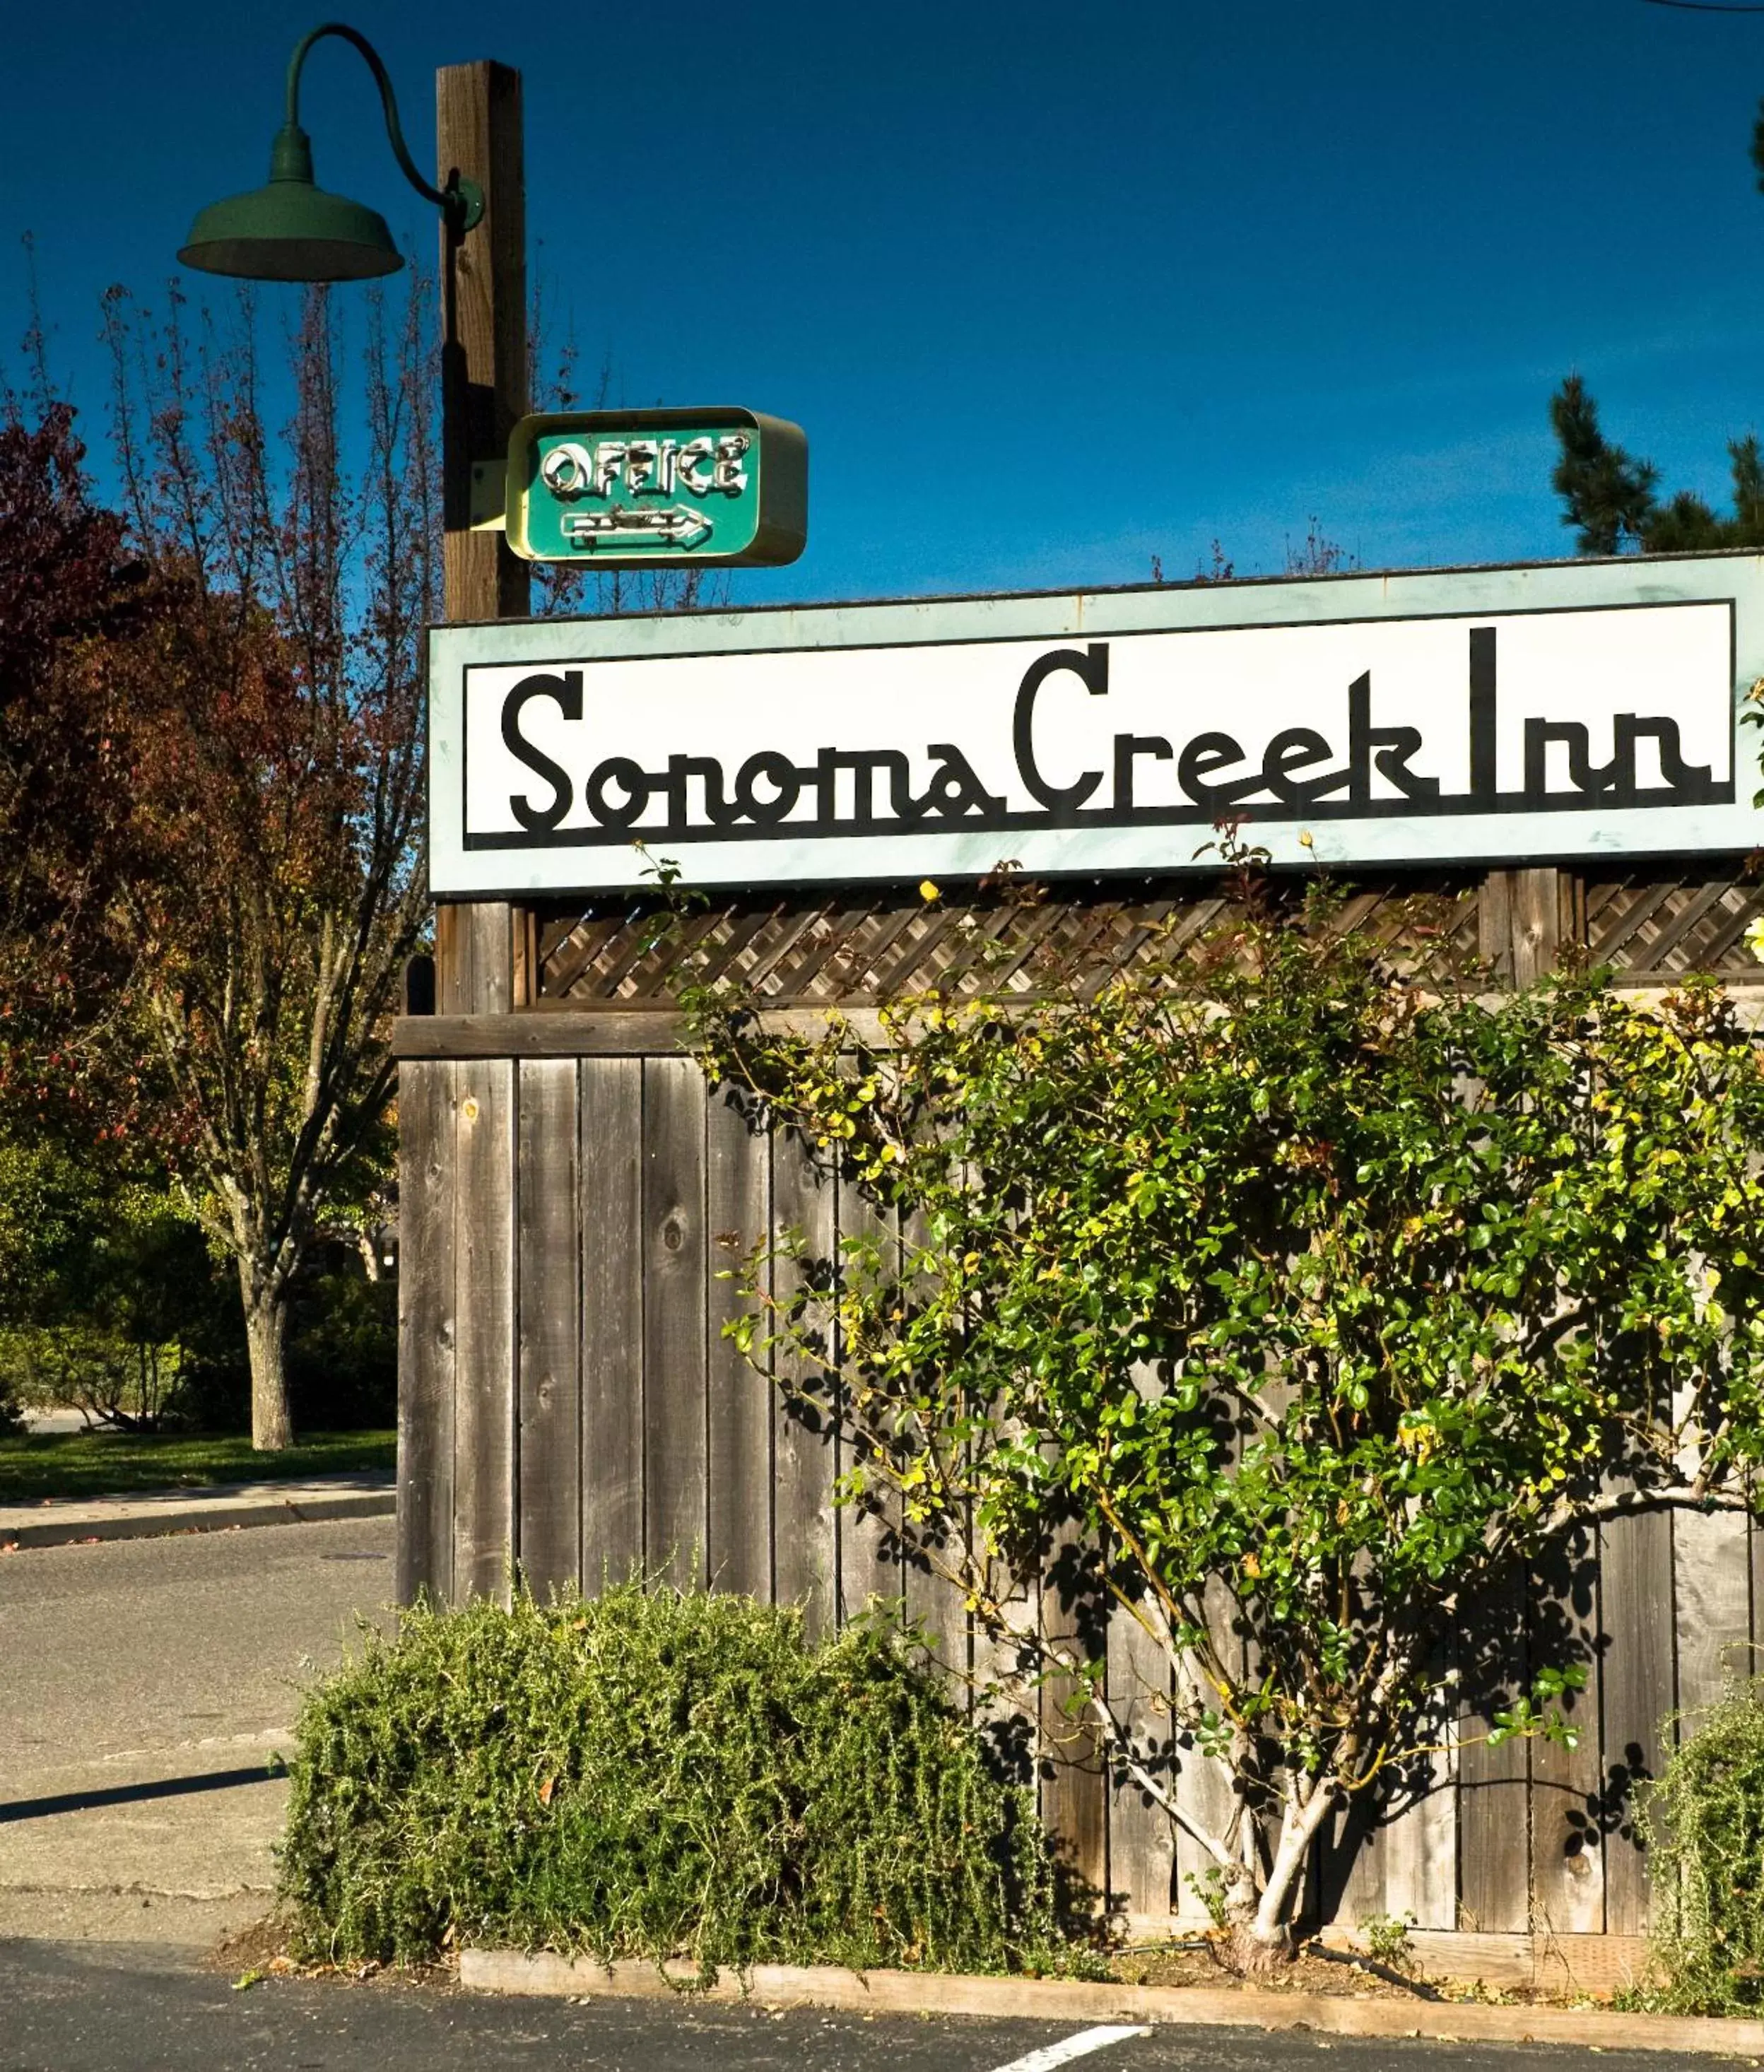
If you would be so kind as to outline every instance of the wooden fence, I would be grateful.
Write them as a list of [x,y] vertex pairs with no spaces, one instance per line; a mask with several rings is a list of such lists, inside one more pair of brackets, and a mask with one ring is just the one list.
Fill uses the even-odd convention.
[[[973,1646],[958,1607],[870,1525],[831,1505],[839,1441],[790,1417],[721,1334],[734,1300],[720,1272],[767,1232],[796,1226],[822,1252],[865,1209],[790,1140],[754,1134],[685,1056],[640,916],[563,911],[512,916],[529,1005],[504,1013],[408,1018],[399,1025],[403,1207],[400,1436],[400,1589],[454,1597],[504,1589],[512,1561],[538,1586],[624,1575],[634,1564],[806,1607],[820,1629],[880,1595],[902,1597],[962,1668]],[[1660,1767],[1662,1720],[1706,1703],[1764,1635],[1760,1541],[1744,1518],[1659,1513],[1607,1526],[1548,1573],[1514,1576],[1461,1634],[1451,1741],[1463,1740],[1570,1642],[1587,1651],[1590,1680],[1574,1704],[1580,1745],[1455,1745],[1371,1818],[1357,1811],[1322,1852],[1312,1901],[1326,1921],[1405,1913],[1435,1930],[1632,1936],[1646,1926],[1647,1879],[1633,1827],[1633,1785]],[[1008,921],[985,900],[948,908],[861,898],[809,911],[734,902],[699,916],[694,940],[780,1006],[872,1001],[887,985],[1073,986],[1141,953],[1153,930],[1215,895],[1099,890]],[[1659,985],[1698,968],[1757,976],[1742,933],[1764,899],[1737,870],[1705,882],[1584,883],[1550,870],[1495,873],[1466,887],[1434,882],[1449,918],[1522,978],[1577,936],[1633,982]],[[1116,1791],[1083,1745],[1067,1745],[1043,1766],[1043,1806],[1078,1870],[1131,1917],[1150,1921],[1198,1910],[1184,1874],[1201,1866],[1134,1790]],[[1132,1625],[1110,1634],[1109,1675],[1155,1725],[1157,1667]],[[1013,927],[1035,936],[1021,959],[976,956],[975,936],[1009,940]],[[1213,1789],[1205,1764],[1188,1764],[1180,1789]],[[1363,895],[1359,919],[1375,919],[1390,890]]]

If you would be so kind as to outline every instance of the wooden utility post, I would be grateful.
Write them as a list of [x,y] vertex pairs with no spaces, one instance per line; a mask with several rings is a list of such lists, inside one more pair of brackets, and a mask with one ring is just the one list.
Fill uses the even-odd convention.
[[[504,1592],[514,1548],[516,1486],[515,1153],[516,1089],[512,1062],[403,1069],[401,1083],[401,1306],[400,1353],[397,1593],[403,1602],[425,1589],[442,1601]],[[526,613],[528,573],[495,532],[471,530],[473,466],[502,461],[512,426],[527,410],[527,327],[521,85],[517,71],[487,60],[441,69],[436,76],[439,184],[457,174],[476,181],[486,198],[483,221],[462,235],[442,222],[440,257],[445,619],[470,623]],[[437,913],[435,1006],[442,1014],[493,1014],[527,1003],[526,914],[504,902],[443,905]]]
[[[441,184],[455,173],[476,180],[485,195],[482,224],[462,236],[442,220],[441,245],[444,617],[457,623],[524,615],[530,602],[527,565],[508,551],[500,532],[471,530],[473,466],[503,460],[513,425],[528,411],[528,350],[522,99],[520,73],[508,67],[486,61],[443,68],[437,75],[438,150]],[[516,915],[506,902],[442,906],[437,923],[437,1008],[442,1013],[500,1012],[524,1001],[525,959],[516,956]]]

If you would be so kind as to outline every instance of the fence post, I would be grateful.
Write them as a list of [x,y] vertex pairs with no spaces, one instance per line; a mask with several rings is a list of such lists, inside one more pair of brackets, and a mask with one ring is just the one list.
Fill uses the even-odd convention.
[[[401,1202],[405,1232],[401,1335],[398,1575],[401,1597],[425,1587],[442,1597],[499,1587],[507,1559],[517,1555],[516,1195],[512,1150],[517,1129],[512,1070],[461,1064],[446,1103],[421,1104],[424,1126],[401,1161]],[[517,71],[483,60],[437,72],[437,134],[441,183],[454,172],[477,181],[486,197],[482,224],[463,235],[443,220],[440,253],[443,617],[456,622],[524,615],[528,606],[528,570],[495,532],[471,530],[473,465],[500,461],[527,401],[527,335],[521,87]],[[532,981],[524,911],[501,902],[443,906],[436,919],[435,1005],[441,1014],[487,1013],[526,1005]],[[462,1185],[462,1158],[475,1179],[482,1170],[497,1180],[498,1211],[471,1205]]]

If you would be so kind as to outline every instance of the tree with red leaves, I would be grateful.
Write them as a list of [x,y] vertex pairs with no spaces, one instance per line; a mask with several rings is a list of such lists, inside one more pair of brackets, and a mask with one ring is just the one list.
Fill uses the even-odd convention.
[[72,409],[43,398],[30,419],[19,398],[0,397],[0,1086],[13,1112],[38,1116],[58,1098],[80,1091],[92,1060],[89,1034],[112,1006],[116,972],[95,896],[115,809],[100,774],[111,750],[107,714],[80,667],[93,643],[128,637],[143,620],[142,570],[128,555],[121,519],[92,503]]
[[[293,1437],[283,1359],[288,1289],[323,1217],[368,1186],[385,1157],[394,1071],[384,1043],[405,963],[426,925],[419,639],[438,602],[439,498],[429,401],[435,389],[423,289],[398,314],[372,300],[360,387],[344,384],[343,351],[323,291],[311,294],[289,342],[290,421],[279,438],[266,426],[253,304],[244,296],[232,331],[193,326],[179,299],[157,320],[113,290],[105,312],[115,374],[115,458],[123,489],[120,520],[92,510],[65,458],[66,424],[51,413],[38,441],[19,545],[0,543],[8,606],[56,656],[52,697],[26,643],[8,656],[49,798],[69,802],[64,823],[31,828],[23,799],[2,826],[10,869],[39,837],[59,926],[76,911],[109,964],[117,1005],[90,1052],[83,1087],[109,1126],[140,1132],[169,1166],[213,1245],[236,1266],[250,1356],[253,1445],[277,1450]],[[144,568],[126,627],[104,623],[128,550]],[[83,618],[57,633],[45,596]],[[345,465],[346,433],[360,442],[360,466]]]

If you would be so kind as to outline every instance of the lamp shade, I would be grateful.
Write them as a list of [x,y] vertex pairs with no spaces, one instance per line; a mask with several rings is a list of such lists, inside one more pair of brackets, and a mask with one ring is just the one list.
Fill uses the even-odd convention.
[[210,273],[246,278],[317,282],[380,277],[397,271],[404,262],[384,219],[376,211],[315,186],[309,142],[304,132],[290,125],[278,133],[273,152],[270,181],[263,187],[210,205],[199,212],[179,255],[181,263]]

